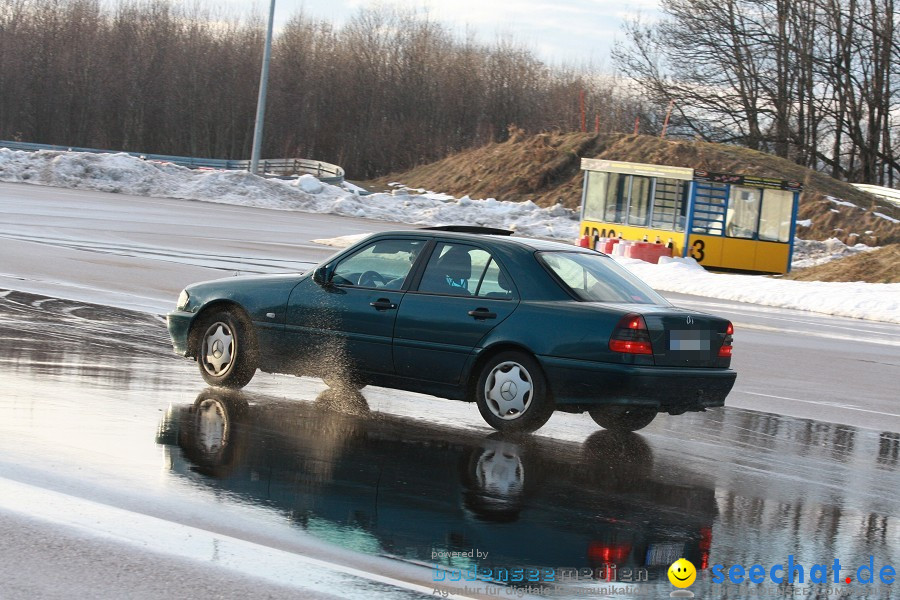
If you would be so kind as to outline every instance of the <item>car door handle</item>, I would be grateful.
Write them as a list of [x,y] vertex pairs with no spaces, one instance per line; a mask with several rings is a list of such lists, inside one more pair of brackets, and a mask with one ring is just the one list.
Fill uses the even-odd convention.
[[370,306],[374,307],[377,310],[381,311],[394,309],[398,308],[396,304],[385,298],[382,298],[370,303]]
[[468,311],[468,315],[478,320],[490,319],[494,319],[498,316],[496,313],[492,312],[485,308],[480,308]]

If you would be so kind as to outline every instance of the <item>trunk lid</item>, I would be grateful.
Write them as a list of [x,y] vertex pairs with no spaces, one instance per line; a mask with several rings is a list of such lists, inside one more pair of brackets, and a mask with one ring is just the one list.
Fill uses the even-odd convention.
[[655,366],[708,367],[729,367],[730,358],[719,357],[719,351],[723,344],[729,323],[727,319],[691,310],[672,307],[654,311],[642,311],[650,334]]

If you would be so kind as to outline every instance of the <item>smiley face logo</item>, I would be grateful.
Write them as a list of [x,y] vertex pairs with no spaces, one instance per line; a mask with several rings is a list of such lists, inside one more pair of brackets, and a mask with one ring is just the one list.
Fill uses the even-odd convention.
[[672,563],[667,572],[668,577],[673,586],[680,588],[686,588],[692,585],[696,578],[696,570],[693,563],[683,558]]

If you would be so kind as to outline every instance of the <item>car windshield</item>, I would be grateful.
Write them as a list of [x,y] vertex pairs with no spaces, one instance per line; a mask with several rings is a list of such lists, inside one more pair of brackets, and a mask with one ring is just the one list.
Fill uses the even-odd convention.
[[539,258],[580,300],[594,302],[654,304],[661,305],[671,305],[668,301],[631,273],[615,263],[613,259],[602,255],[583,252],[556,252],[538,252]]

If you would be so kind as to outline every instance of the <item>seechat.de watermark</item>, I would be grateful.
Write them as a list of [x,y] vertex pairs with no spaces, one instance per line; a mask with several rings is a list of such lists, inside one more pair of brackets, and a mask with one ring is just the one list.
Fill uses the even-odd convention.
[[731,565],[713,564],[710,569],[712,583],[719,584],[727,582],[735,584],[750,583],[758,584],[769,583],[804,583],[825,584],[829,583],[860,584],[864,585],[877,584],[893,585],[896,577],[896,569],[890,565],[877,565],[874,556],[870,556],[867,563],[860,565],[843,565],[837,557],[830,562],[807,565],[795,561],[794,555],[789,555],[787,561],[769,566],[758,564],[747,566],[736,564]]
[[[896,578],[896,569],[890,564],[877,565],[874,556],[869,556],[868,562],[860,565],[842,565],[837,557],[830,562],[807,565],[796,561],[792,554],[784,562],[770,565],[754,564],[747,566],[740,564],[714,564],[710,566],[709,573],[714,593],[729,585],[753,585],[749,589],[754,593],[772,592],[779,596],[783,586],[813,585],[821,598],[832,594],[844,595],[846,587],[854,584],[870,586],[875,585],[892,586]],[[692,586],[698,575],[693,563],[685,559],[679,559],[670,565],[667,574],[671,584],[677,589],[669,594],[673,597],[691,598],[695,596],[688,588]]]

